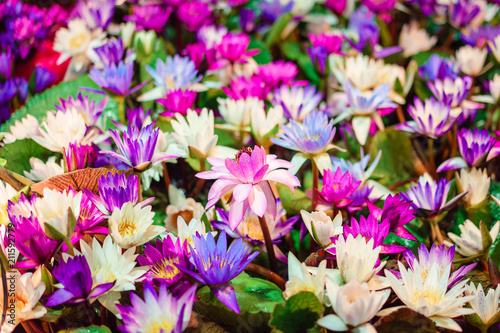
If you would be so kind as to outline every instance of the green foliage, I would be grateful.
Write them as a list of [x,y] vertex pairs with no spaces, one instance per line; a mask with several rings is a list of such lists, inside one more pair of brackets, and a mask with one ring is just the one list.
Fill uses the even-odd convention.
[[414,173],[414,168],[412,158],[412,152],[411,141],[404,132],[388,128],[384,131],[379,131],[374,137],[371,143],[369,150],[370,155],[375,156],[380,151],[382,151],[381,158],[374,173],[384,176],[379,182],[387,187],[399,181],[407,179]]
[[272,56],[269,50],[269,49],[265,43],[259,40],[252,38],[250,43],[247,49],[251,50],[254,49],[260,49],[261,51],[260,53],[254,56],[253,55],[253,59],[258,63],[256,64],[265,64],[269,63],[272,59]]
[[50,151],[36,143],[36,142],[30,139],[25,139],[23,140],[18,140],[12,143],[6,145],[0,149],[0,158],[5,159],[6,161],[6,168],[23,176],[23,171],[29,171],[31,168],[29,161],[31,157],[35,157],[45,161],[55,153]]
[[305,332],[309,329],[313,328],[323,312],[323,307],[321,303],[313,293],[307,292],[302,292],[293,296],[285,302],[283,304],[277,305],[273,312],[269,323],[274,329],[273,331],[288,333],[295,333]]
[[88,327],[64,330],[59,331],[58,333],[111,333],[110,329],[105,326],[99,326],[93,325]]
[[300,214],[300,210],[304,209],[309,211],[311,207],[311,199],[307,197],[307,195],[302,191],[298,189],[295,189],[295,194],[292,194],[291,190],[286,186],[279,183],[276,183],[278,189],[279,195],[282,201],[283,206],[287,212],[289,216],[292,216]]
[[434,322],[425,316],[407,308],[402,308],[380,319],[375,325],[375,327],[378,333],[393,333],[408,332],[419,333],[436,332],[436,326]]
[[281,38],[281,35],[286,26],[289,24],[293,17],[294,16],[290,13],[285,13],[276,20],[271,27],[266,37],[265,42],[268,47],[272,46],[274,44],[279,42]]
[[309,56],[302,52],[300,44],[291,42],[286,42],[281,45],[281,50],[289,60],[296,61],[306,76],[311,82],[314,85],[318,85],[320,81],[320,77],[318,76]]

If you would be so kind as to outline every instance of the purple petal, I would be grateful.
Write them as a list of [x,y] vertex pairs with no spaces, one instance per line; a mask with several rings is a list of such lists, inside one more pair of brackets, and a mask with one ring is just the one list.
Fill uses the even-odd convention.
[[465,160],[461,157],[455,157],[450,159],[449,159],[444,162],[438,167],[436,171],[438,172],[456,169],[463,168],[468,166]]
[[233,286],[229,284],[224,284],[226,285],[216,286],[211,288],[211,290],[220,301],[233,311],[238,314],[242,313],[241,312],[238,305],[235,292]]
[[58,290],[52,294],[48,301],[47,300],[46,306],[56,306],[64,303],[74,298],[74,295],[70,292],[65,289],[60,289]]
[[106,283],[95,287],[90,293],[88,297],[88,299],[94,298],[99,296],[103,294],[109,290],[115,285],[116,281],[113,282],[107,283]]

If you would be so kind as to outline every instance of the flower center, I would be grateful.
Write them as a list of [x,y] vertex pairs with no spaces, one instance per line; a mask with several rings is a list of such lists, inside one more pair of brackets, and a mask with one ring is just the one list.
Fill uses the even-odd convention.
[[172,322],[168,320],[168,319],[164,317],[160,319],[160,321],[155,320],[147,325],[145,328],[144,333],[151,333],[166,332],[170,332],[173,330],[173,326]]
[[425,289],[419,294],[415,294],[413,300],[413,304],[417,304],[419,300],[423,298],[426,302],[428,306],[431,306],[439,303],[441,299],[441,295],[435,290],[429,289]]
[[258,220],[258,216],[252,215],[244,219],[243,223],[239,224],[244,228],[246,227],[246,234],[249,238],[261,241],[264,241],[264,238],[260,224]]
[[250,156],[252,155],[252,149],[249,147],[244,147],[237,152],[235,156],[235,160],[238,164],[240,157],[244,154],[246,154]]
[[189,225],[190,221],[193,219],[194,215],[194,214],[193,210],[185,209],[173,214],[172,219],[173,224],[175,227],[176,230],[178,228],[177,223],[179,215],[180,216],[183,218],[187,225]]
[[133,236],[136,232],[137,231],[137,227],[135,223],[132,221],[127,220],[123,220],[118,226],[118,231],[120,235],[124,238]]
[[172,280],[170,279],[172,279],[179,274],[179,270],[174,264],[179,262],[178,258],[164,258],[160,261],[156,262],[154,266],[152,266],[151,271],[155,277],[162,279]]
[[17,312],[22,312],[26,307],[29,301],[26,295],[24,294],[20,294],[22,295],[16,295],[15,301],[16,299],[16,307],[19,311]]
[[72,37],[69,43],[70,47],[74,49],[76,49],[80,48],[87,39],[87,37],[85,33],[83,32],[73,37]]

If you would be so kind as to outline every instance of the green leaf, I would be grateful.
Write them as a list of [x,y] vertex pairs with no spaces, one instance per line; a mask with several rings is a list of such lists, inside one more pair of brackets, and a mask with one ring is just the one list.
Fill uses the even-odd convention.
[[253,59],[258,63],[256,64],[265,64],[269,63],[272,59],[272,57],[268,47],[267,46],[264,42],[252,38],[250,43],[247,49],[251,50],[252,49],[259,49],[262,51],[261,52],[254,56],[253,55]]
[[64,330],[59,331],[58,333],[111,333],[111,331],[108,327],[104,326],[99,326],[94,325],[87,327],[83,328],[79,328]]
[[492,239],[488,229],[483,221],[480,221],[480,229],[482,240],[482,244],[484,253],[488,254],[491,246],[492,244]]
[[292,194],[291,190],[287,186],[277,183],[276,184],[283,206],[289,215],[296,215],[300,214],[300,210],[304,209],[309,211],[311,207],[311,199],[307,197],[305,193],[298,189],[295,189],[295,194]]
[[375,174],[380,174],[384,176],[379,182],[387,187],[399,181],[408,179],[410,176],[414,174],[414,167],[412,161],[412,149],[410,140],[404,132],[388,128],[384,131],[377,132],[372,141],[368,152],[374,157],[381,149],[382,153],[381,158],[375,170]]
[[273,328],[281,332],[288,333],[298,333],[305,332],[309,329],[313,328],[323,312],[323,307],[321,303],[313,293],[307,292],[302,292],[293,296],[284,303],[276,306],[276,307],[271,316],[271,319],[269,323]]
[[382,318],[378,321],[374,325],[378,333],[395,333],[406,332],[419,333],[436,332],[436,326],[433,321],[425,316],[407,308],[402,308]]
[[[46,118],[47,111],[55,111],[55,104],[59,104],[60,99],[66,99],[70,96],[76,98],[80,92],[84,97],[89,96],[90,101],[96,101],[97,104],[106,96],[78,89],[82,87],[97,89],[98,87],[86,74],[73,81],[63,82],[47,90],[28,99],[25,106],[22,107],[13,114],[10,119],[0,126],[0,132],[9,132],[10,126],[14,124],[15,120],[20,120],[30,114],[41,122]],[[107,103],[102,116],[108,120],[107,127],[112,127],[111,119],[118,120],[118,108],[116,102],[110,98]]]
[[292,20],[293,16],[291,13],[286,13],[282,15],[273,23],[266,37],[265,42],[268,47],[269,47],[276,43],[280,40],[281,34],[290,21]]
[[443,58],[450,58],[450,54],[444,52],[434,51],[426,51],[415,54],[411,57],[417,62],[418,66],[421,66],[428,61],[428,60],[432,55],[436,54]]
[[283,302],[282,291],[273,283],[259,278],[251,277],[247,273],[242,273],[230,282],[234,288],[239,306],[241,311],[241,316],[230,310],[217,299],[214,304],[210,300],[211,290],[206,286],[200,289],[197,293],[199,300],[194,304],[196,312],[201,314],[211,321],[215,322],[229,330],[233,331],[239,328],[248,331],[252,331],[259,332],[267,330],[267,323],[271,313],[277,304]]
[[41,146],[31,139],[26,139],[22,140],[17,140],[14,142],[6,145],[0,149],[0,158],[5,159],[6,161],[6,168],[23,176],[23,171],[30,171],[31,167],[29,161],[31,157],[38,158],[45,162],[50,156],[57,154]]

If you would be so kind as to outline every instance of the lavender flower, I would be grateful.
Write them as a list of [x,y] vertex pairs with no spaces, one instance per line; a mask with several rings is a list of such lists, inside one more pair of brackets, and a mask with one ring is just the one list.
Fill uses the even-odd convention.
[[460,66],[454,60],[450,59],[443,58],[436,54],[432,54],[429,58],[427,62],[419,68],[419,75],[426,80],[431,81],[438,79],[444,80],[447,77],[453,80],[457,78],[460,71]]
[[113,0],[88,0],[86,1],[80,0],[75,8],[78,16],[84,20],[89,28],[93,30],[99,28],[105,30],[111,22],[113,17],[116,2]]
[[[121,61],[117,64],[112,63],[108,66],[106,66],[101,70],[94,68],[91,70],[89,76],[100,88],[119,96],[126,96],[131,94],[143,87],[147,82],[140,84],[133,88],[130,88],[133,77],[133,72],[134,62],[127,62]],[[102,94],[102,91],[87,88],[87,90]]]
[[312,86],[302,87],[294,86],[290,87],[283,85],[274,91],[272,101],[275,106],[277,104],[283,107],[285,117],[297,121],[303,121],[307,114],[317,110],[320,103],[323,97],[322,93],[316,91],[316,87]]
[[110,134],[118,148],[120,153],[112,151],[101,151],[101,153],[114,157],[121,160],[135,170],[141,172],[165,160],[178,157],[180,156],[167,153],[155,153],[155,148],[159,133],[159,128],[154,129],[152,123],[140,129],[129,125],[128,130],[123,132],[123,140],[118,131],[113,130],[109,130]]
[[51,71],[42,67],[38,66],[36,66],[34,71],[32,75],[34,76],[34,84],[33,89],[35,93],[39,93],[46,89],[48,87],[54,82],[56,74]]
[[228,250],[227,245],[226,233],[222,230],[216,244],[212,234],[208,233],[206,238],[199,236],[193,237],[194,249],[190,244],[191,256],[191,261],[198,271],[198,273],[180,266],[177,267],[200,283],[209,286],[211,290],[220,301],[233,311],[239,314],[240,312],[233,286],[228,283],[242,272],[253,260],[259,253],[258,251],[249,255],[249,249],[243,242],[241,238],[233,242]]
[[93,99],[91,103],[88,95],[83,97],[81,93],[79,93],[76,99],[69,95],[68,100],[60,99],[60,105],[55,104],[55,109],[59,111],[65,112],[70,109],[74,108],[82,115],[86,123],[86,125],[90,127],[95,125],[97,121],[100,117],[106,105],[108,100],[107,95],[101,102],[97,103]]

